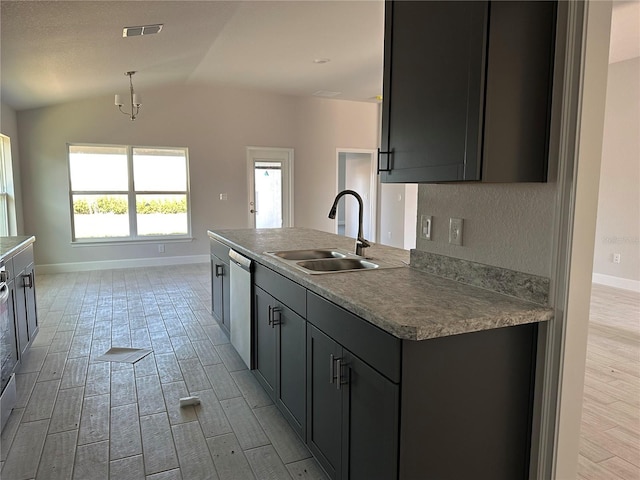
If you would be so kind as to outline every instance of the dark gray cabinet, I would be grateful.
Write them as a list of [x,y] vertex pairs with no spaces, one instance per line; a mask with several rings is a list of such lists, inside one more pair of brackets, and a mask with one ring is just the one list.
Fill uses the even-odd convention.
[[303,316],[306,309],[305,288],[262,266],[257,263],[254,273],[254,296],[253,305],[256,340],[255,345],[255,375],[271,397],[297,434],[304,440],[306,428],[306,394],[305,387],[306,365],[306,322]]
[[12,288],[14,303],[17,342],[20,355],[24,354],[37,334],[39,326],[38,321],[36,300],[34,258],[33,245],[29,246],[17,253],[12,259],[13,269],[13,283]]
[[307,334],[308,446],[332,479],[366,480],[374,478],[397,479],[398,413],[399,387],[314,326],[309,326]]
[[316,294],[307,292],[307,423],[307,445],[332,479],[366,479],[375,478],[411,480],[419,478],[445,480],[488,478],[494,480],[528,479],[532,416],[532,396],[535,366],[536,324],[515,326],[419,341],[400,340]]
[[229,262],[229,247],[215,240],[210,239],[210,246],[211,252],[210,256],[211,268],[212,300],[212,312],[216,320],[228,337],[230,334],[230,279],[229,275],[230,271]]
[[540,1],[501,1],[497,2],[469,1],[387,1],[385,13],[385,53],[381,152],[378,159],[382,183],[479,181],[492,182],[546,182],[553,63],[554,59],[556,2]]
[[253,274],[254,375],[330,477],[335,480],[368,480],[374,478],[389,480],[487,478],[494,480],[525,480],[528,476],[531,440],[537,332],[537,324],[521,325],[418,341],[402,340],[261,264],[256,262]]

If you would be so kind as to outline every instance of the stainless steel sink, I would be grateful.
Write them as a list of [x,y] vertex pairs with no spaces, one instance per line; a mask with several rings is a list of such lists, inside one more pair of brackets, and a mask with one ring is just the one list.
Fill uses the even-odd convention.
[[371,269],[380,268],[379,264],[360,258],[338,258],[336,259],[298,261],[297,265],[308,270],[316,272],[334,272],[352,270]]
[[341,259],[346,257],[348,253],[344,253],[335,249],[312,249],[308,250],[294,250],[271,252],[266,252],[272,255],[287,260],[304,260],[321,259],[336,258]]
[[295,268],[308,274],[327,274],[343,272],[363,271],[390,268],[397,268],[405,265],[393,264],[364,258],[346,250],[335,248],[322,248],[318,249],[306,249],[263,252]]

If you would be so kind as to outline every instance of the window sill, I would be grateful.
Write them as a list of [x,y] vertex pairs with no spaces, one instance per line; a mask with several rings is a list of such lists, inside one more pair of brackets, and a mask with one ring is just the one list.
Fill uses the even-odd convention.
[[70,242],[72,247],[84,247],[107,246],[116,246],[154,244],[183,243],[193,242],[194,238],[189,236],[190,237],[181,237],[177,238],[173,237],[159,237],[152,239],[126,239],[102,240],[94,239],[90,240],[74,241]]

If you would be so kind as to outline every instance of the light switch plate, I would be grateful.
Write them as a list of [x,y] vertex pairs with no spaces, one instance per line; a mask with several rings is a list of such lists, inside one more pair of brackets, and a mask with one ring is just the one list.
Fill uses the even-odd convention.
[[432,221],[433,217],[430,215],[421,215],[420,229],[420,236],[422,239],[431,240],[432,238]]
[[455,218],[450,218],[449,233],[449,243],[455,245],[462,246],[463,242],[463,219]]

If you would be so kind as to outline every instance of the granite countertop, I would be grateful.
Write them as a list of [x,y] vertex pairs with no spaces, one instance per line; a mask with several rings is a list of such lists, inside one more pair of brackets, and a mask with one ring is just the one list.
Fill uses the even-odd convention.
[[10,236],[6,237],[2,236],[4,237],[0,237],[0,260],[11,257],[16,253],[24,248],[30,244],[35,242],[35,236]]
[[427,273],[409,266],[409,251],[376,244],[365,250],[367,258],[397,264],[398,268],[314,275],[307,274],[263,252],[270,251],[321,248],[340,248],[353,250],[355,240],[333,234],[304,228],[285,228],[281,229],[253,229],[208,231],[209,237],[220,241],[242,254],[276,271],[366,320],[398,338],[410,340],[422,340],[508,326],[546,321],[553,319],[553,310],[548,307]]

